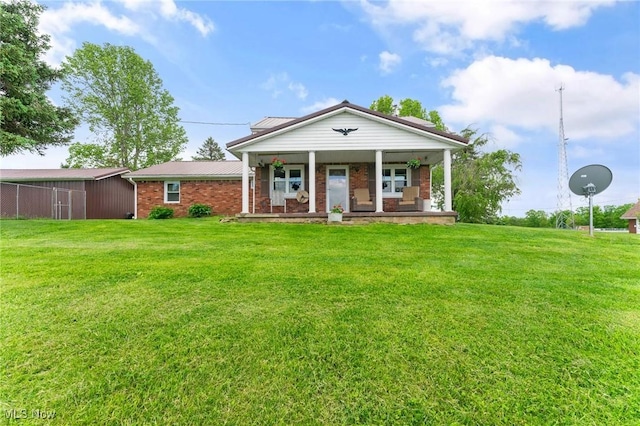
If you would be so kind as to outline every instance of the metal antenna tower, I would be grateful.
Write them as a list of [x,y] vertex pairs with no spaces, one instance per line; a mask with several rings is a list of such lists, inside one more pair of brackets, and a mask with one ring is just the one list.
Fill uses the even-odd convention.
[[573,229],[575,224],[568,182],[569,182],[566,147],[568,138],[565,138],[563,118],[563,108],[562,95],[564,88],[562,83],[558,89],[560,102],[558,153],[557,211],[556,214],[556,228],[563,229]]

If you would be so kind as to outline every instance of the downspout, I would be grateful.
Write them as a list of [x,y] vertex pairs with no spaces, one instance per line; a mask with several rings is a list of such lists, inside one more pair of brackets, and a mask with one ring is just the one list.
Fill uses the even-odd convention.
[[130,178],[127,178],[127,179],[134,187],[134,219],[137,219],[138,217],[137,212],[138,214],[137,199],[137,183]]

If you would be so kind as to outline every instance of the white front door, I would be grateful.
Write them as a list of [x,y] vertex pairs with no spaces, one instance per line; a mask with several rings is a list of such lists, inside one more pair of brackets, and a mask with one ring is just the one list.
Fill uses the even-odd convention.
[[327,212],[329,212],[332,207],[338,204],[342,206],[345,212],[349,212],[349,189],[348,166],[327,166],[327,183],[326,187],[327,197]]

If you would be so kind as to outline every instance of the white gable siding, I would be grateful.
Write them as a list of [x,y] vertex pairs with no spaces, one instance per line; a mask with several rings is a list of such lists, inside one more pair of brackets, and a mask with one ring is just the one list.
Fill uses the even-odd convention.
[[[249,144],[238,150],[256,152],[319,151],[390,150],[424,150],[449,148],[459,146],[436,135],[433,135],[395,123],[367,117],[347,111],[343,111],[304,125],[272,134]],[[350,133],[346,136],[331,129],[358,128],[358,130]]]

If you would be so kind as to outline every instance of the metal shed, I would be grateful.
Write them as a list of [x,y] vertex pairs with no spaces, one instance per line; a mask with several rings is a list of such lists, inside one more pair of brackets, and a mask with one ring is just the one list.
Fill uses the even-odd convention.
[[[115,219],[126,218],[128,213],[133,213],[135,208],[135,200],[134,185],[120,176],[130,171],[126,168],[101,168],[99,169],[0,169],[0,208],[2,216],[9,216],[102,219]],[[69,208],[68,213],[60,214],[55,204],[60,205],[62,199],[67,201]],[[31,188],[56,188],[55,194],[44,190],[39,191]],[[84,197],[74,198],[72,194],[84,192]],[[56,190],[65,190],[66,196],[61,194]]]

